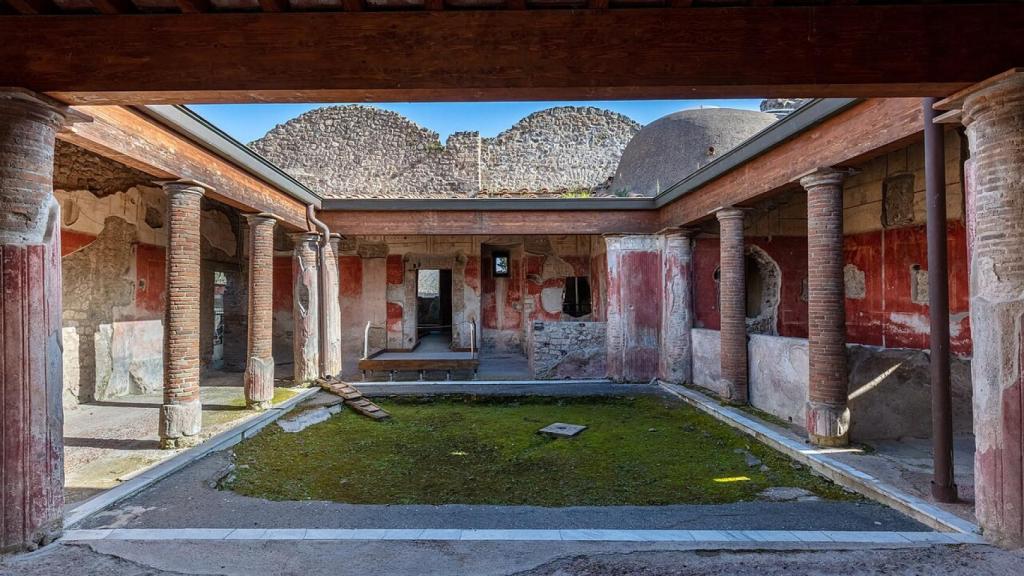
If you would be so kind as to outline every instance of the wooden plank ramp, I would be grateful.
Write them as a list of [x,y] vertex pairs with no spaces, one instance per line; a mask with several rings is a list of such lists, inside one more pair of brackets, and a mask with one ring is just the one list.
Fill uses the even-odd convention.
[[359,390],[347,382],[332,378],[326,379],[321,378],[316,381],[322,389],[339,396],[343,399],[345,404],[358,413],[375,420],[385,420],[390,418],[390,414],[369,400],[365,398]]

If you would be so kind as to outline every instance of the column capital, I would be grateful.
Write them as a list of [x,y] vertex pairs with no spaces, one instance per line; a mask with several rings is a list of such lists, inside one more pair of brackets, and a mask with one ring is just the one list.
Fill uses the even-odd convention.
[[212,189],[211,187],[195,180],[185,179],[179,179],[175,180],[163,180],[154,182],[161,187],[167,195],[179,194],[194,194],[200,196],[204,196],[207,191]]
[[[961,121],[966,127],[978,118],[980,113],[994,105],[999,104],[1003,105],[1015,102],[1019,104],[1024,104],[1024,68],[1014,68],[966,88],[935,104],[935,110],[961,111]],[[939,118],[943,119],[951,116],[947,114]]]
[[609,249],[626,250],[639,250],[646,251],[659,249],[660,236],[656,234],[628,234],[616,233],[614,234],[604,234],[606,245]]
[[799,177],[799,183],[805,189],[827,185],[836,186],[841,185],[845,178],[855,173],[853,169],[842,169],[829,166],[815,168]]
[[244,216],[251,226],[262,223],[271,222],[269,223],[275,224],[280,220],[278,217],[270,213],[261,212],[261,213],[244,214]]
[[305,231],[300,232],[293,232],[288,234],[288,236],[296,246],[296,248],[303,244],[312,242],[315,243],[319,243],[321,235],[317,232]]
[[715,213],[716,217],[719,221],[732,220],[741,220],[744,218],[746,210],[738,207],[729,206],[720,209]]
[[0,88],[0,114],[8,114],[15,113],[31,117],[38,121],[49,124],[56,129],[68,124],[93,121],[91,117],[47,96],[27,90],[16,88]]

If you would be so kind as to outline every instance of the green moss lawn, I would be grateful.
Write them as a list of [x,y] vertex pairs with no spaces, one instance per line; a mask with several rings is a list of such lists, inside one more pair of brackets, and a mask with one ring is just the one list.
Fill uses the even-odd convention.
[[[298,433],[286,433],[274,425],[236,447],[236,474],[226,487],[246,495],[279,500],[323,500],[367,504],[493,504],[550,506],[595,505],[658,505],[680,503],[723,503],[754,499],[759,492],[771,486],[800,486],[822,497],[836,499],[854,498],[833,484],[791,464],[791,460],[686,405],[659,397],[562,399],[542,398],[495,399],[461,398],[384,400],[379,404],[392,414],[392,421],[380,423],[356,415],[349,410]],[[574,439],[552,439],[537,434],[538,429],[556,421],[586,425],[590,428]],[[745,450],[762,460],[767,469],[748,465]]]

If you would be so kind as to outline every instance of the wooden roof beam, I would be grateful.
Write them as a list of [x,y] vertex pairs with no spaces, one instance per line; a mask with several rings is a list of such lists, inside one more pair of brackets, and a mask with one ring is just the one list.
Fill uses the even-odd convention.
[[215,10],[211,0],[175,0],[179,8],[182,13],[190,14],[195,13],[205,13]]
[[9,6],[16,12],[22,14],[40,15],[43,14],[53,14],[59,12],[59,7],[51,0],[6,0]]
[[[481,10],[322,12],[193,14],[145,14],[134,16],[0,16],[0,85],[23,87],[74,103],[109,104],[243,102],[558,100],[741,97],[843,97],[944,96],[1024,62],[1024,6],[1005,4],[930,4],[791,7],[612,10]],[[954,30],[957,42],[936,42]],[[892,42],[899,41],[899,58],[892,55]],[[578,38],[601,38],[602,42],[580,42]],[[516,34],[496,34],[494,30],[515,30]]]
[[291,7],[288,0],[259,0],[259,4],[262,11],[267,12],[285,12],[290,11]]
[[114,14],[129,14],[138,12],[137,6],[130,0],[89,0],[99,14],[113,15]]

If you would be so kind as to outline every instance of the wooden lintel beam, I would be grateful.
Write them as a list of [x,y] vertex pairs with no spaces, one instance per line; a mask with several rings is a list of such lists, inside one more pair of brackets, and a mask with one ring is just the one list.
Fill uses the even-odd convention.
[[[434,11],[272,14],[268,13],[150,14],[131,16],[0,16],[0,85],[24,87],[75,103],[170,103],[294,101],[549,100],[732,97],[887,96],[943,96],[1024,62],[1024,6],[1004,4],[936,4],[932,5],[860,5],[844,7],[750,7],[690,9]],[[953,30],[957,42],[937,42]],[[602,42],[580,42],[578,38],[601,38]],[[495,30],[516,30],[515,34],[496,34]]]
[[610,0],[587,0],[587,7],[590,9],[607,9],[610,4]]
[[175,0],[178,6],[180,11],[187,14],[201,13],[205,13],[213,11],[214,7],[211,0]]
[[209,197],[245,212],[267,212],[277,215],[286,227],[293,230],[306,228],[305,207],[303,203],[252,176],[247,172],[150,119],[124,107],[116,106],[76,107],[93,121],[72,124],[58,134],[58,138],[152,175],[157,179],[184,178],[199,181],[212,187]]
[[445,8],[445,4],[444,0],[424,0],[424,9],[434,11],[438,10],[442,10]]
[[89,0],[98,13],[110,15],[117,14],[127,14],[139,12],[137,6],[130,0]]
[[341,0],[341,5],[344,11],[351,12],[356,12],[363,11],[364,6],[363,4],[363,0]]
[[45,14],[53,14],[60,10],[52,0],[6,0],[7,4],[16,12],[22,14],[38,15]]

